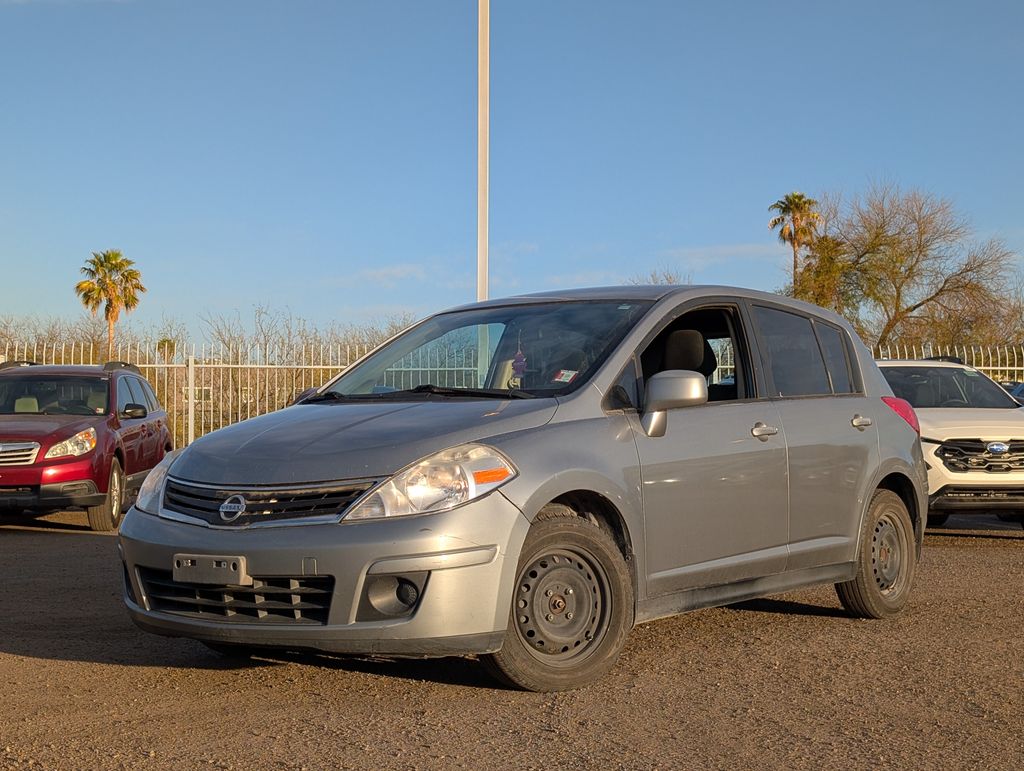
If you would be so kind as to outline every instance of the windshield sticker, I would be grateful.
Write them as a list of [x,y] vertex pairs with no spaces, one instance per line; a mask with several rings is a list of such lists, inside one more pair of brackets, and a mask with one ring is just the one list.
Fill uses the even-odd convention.
[[551,382],[562,383],[571,383],[578,373],[578,370],[565,370],[563,369],[556,372]]

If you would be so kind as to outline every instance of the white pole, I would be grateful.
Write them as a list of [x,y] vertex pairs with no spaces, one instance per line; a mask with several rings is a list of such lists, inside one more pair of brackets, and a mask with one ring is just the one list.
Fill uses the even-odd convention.
[[488,170],[489,158],[489,0],[478,0],[478,211],[477,234],[477,301],[488,299],[488,194],[489,174]]

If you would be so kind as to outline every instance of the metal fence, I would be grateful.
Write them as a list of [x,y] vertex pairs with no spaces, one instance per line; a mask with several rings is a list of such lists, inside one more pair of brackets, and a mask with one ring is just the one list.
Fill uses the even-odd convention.
[[976,368],[997,381],[1009,381],[1024,382],[1024,345],[988,346],[960,346],[906,345],[894,344],[874,347],[873,354],[876,359],[904,359],[917,360],[940,356],[955,357],[965,364]]
[[[197,437],[224,426],[282,408],[304,389],[322,385],[369,351],[369,344],[350,344],[288,347],[234,348],[212,344],[174,346],[164,343],[117,347],[113,359],[136,364],[154,388],[170,419],[176,447],[183,446]],[[420,351],[402,360],[386,374],[385,386],[408,389],[424,382],[450,386],[476,385],[477,369],[476,348],[462,350]],[[954,356],[1000,381],[1024,381],[1024,346],[914,346],[893,345],[874,348],[873,354],[880,359],[920,359],[936,356]],[[94,364],[106,361],[105,346],[43,343],[9,343],[0,348],[0,361],[28,360],[43,364]],[[732,349],[716,351],[720,364],[715,380],[727,379],[733,374]]]
[[[232,348],[216,345],[171,346],[165,343],[147,346],[140,344],[117,348],[112,359],[135,364],[153,386],[168,415],[177,448],[199,436],[232,423],[285,407],[301,391],[325,383],[370,350],[366,344],[284,348]],[[107,361],[106,347],[74,344],[30,343],[5,345],[0,351],[0,361],[28,360],[42,364],[95,364]]]

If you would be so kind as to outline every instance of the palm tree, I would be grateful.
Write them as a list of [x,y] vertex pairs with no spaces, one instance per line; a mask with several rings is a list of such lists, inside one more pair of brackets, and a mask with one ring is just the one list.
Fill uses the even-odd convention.
[[108,331],[108,359],[113,357],[114,329],[122,310],[129,312],[139,304],[139,294],[147,291],[141,282],[141,274],[134,266],[134,261],[124,257],[119,250],[108,250],[100,253],[94,252],[81,269],[86,278],[76,284],[75,291],[85,307],[94,317],[102,304]]
[[799,250],[811,242],[814,236],[815,222],[820,218],[816,208],[819,202],[799,192],[795,191],[788,194],[770,206],[768,210],[778,212],[768,223],[770,230],[779,229],[779,242],[791,244],[793,254],[792,277],[793,295],[797,296],[798,264]]

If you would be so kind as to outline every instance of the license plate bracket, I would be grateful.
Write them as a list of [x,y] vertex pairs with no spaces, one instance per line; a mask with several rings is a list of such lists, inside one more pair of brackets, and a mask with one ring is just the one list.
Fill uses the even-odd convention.
[[245,586],[253,586],[253,578],[248,574],[245,556],[232,556],[201,554],[175,554],[173,558],[172,571],[174,581],[185,583]]

